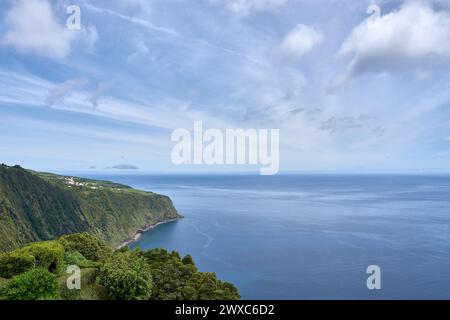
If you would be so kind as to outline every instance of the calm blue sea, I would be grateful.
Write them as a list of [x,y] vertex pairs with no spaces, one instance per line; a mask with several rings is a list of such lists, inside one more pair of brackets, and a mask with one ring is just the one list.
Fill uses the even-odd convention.
[[[164,176],[127,175],[95,176],[90,173],[90,177],[107,179],[170,196],[179,212],[185,216],[183,220],[161,226],[147,233],[133,246],[145,249],[161,247],[192,255],[201,271],[215,271],[220,278],[236,283],[244,299],[413,299],[450,298],[450,176],[368,175],[293,175],[259,176],[170,175]],[[369,291],[366,286],[366,267],[374,264],[381,267],[381,290]]]

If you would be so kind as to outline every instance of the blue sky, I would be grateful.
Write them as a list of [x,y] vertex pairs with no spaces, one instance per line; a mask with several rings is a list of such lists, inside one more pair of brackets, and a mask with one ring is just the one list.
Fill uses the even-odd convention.
[[[280,170],[374,171],[450,171],[450,1],[258,0],[119,0],[115,1],[2,0],[0,4],[0,161],[41,170],[82,170],[91,167],[102,168],[122,164],[133,164],[145,171],[164,172],[197,172],[251,170],[246,167],[173,166],[170,159],[172,130],[179,128],[192,129],[194,120],[202,120],[206,128],[280,128]],[[65,27],[67,7],[73,3],[81,8],[81,30],[69,30]],[[379,18],[367,13],[368,6],[375,4],[381,9]]]

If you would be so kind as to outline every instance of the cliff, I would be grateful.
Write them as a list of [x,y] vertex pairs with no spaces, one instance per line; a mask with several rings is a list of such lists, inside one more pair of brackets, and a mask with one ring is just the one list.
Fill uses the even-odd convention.
[[17,166],[0,165],[0,251],[6,251],[14,249],[31,242],[53,239],[65,234],[83,232],[85,231],[102,239],[112,246],[116,246],[127,240],[132,239],[138,230],[147,228],[151,225],[180,217],[173,205],[169,197],[149,192],[140,191],[127,186],[106,181],[91,180],[30,171]]

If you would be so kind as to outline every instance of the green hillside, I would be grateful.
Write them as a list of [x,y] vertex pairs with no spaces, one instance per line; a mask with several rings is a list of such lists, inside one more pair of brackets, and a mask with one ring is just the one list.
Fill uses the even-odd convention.
[[133,237],[138,230],[146,228],[156,223],[180,218],[169,197],[149,192],[139,191],[127,186],[106,181],[91,180],[30,171],[17,166],[0,165],[0,252],[14,249],[31,242],[54,239],[65,234],[82,232],[86,231],[105,241],[112,246],[116,246]]

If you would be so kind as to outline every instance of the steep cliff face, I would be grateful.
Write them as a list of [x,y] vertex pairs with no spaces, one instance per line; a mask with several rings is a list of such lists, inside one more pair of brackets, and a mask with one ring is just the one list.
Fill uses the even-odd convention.
[[145,228],[157,223],[180,217],[169,198],[158,194],[136,190],[126,186],[105,181],[99,181],[32,172],[17,166],[12,167],[0,164],[0,251],[11,250],[29,242],[52,239],[67,233],[74,233],[86,231],[103,239],[113,246],[133,237],[137,230]]

